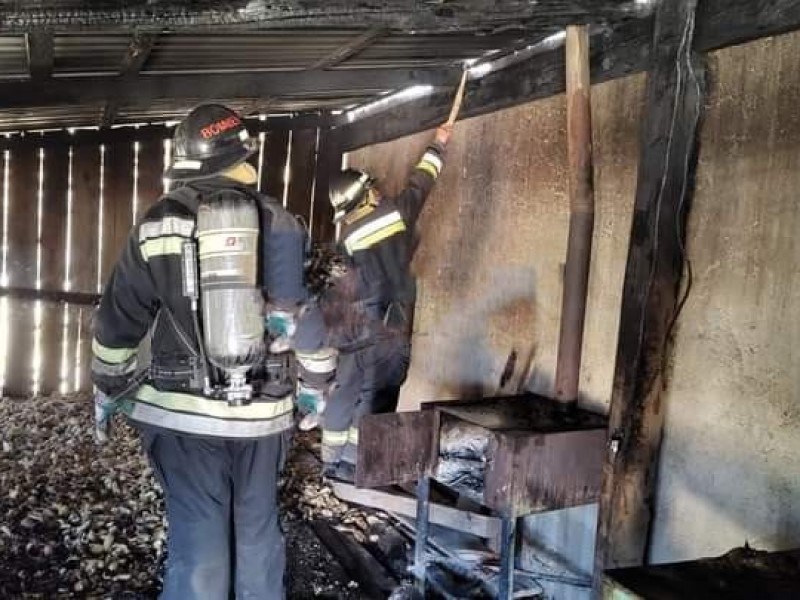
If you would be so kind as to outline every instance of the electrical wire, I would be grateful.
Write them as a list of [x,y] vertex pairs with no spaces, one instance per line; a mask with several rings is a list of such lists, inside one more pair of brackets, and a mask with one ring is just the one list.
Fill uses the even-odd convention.
[[[654,258],[650,270],[646,291],[645,298],[650,296],[655,280],[656,268],[659,245],[659,233],[662,215],[662,209],[663,199],[678,113],[680,95],[676,94],[674,100],[661,179],[656,204],[656,214],[653,229],[654,246],[652,254]],[[697,100],[695,126],[699,120],[700,110],[700,87],[695,75],[691,62],[691,49],[689,41],[692,37],[695,26],[694,11],[685,24],[675,63],[676,77],[676,89],[680,90],[683,85],[683,68],[682,62],[684,58],[697,87]],[[690,155],[687,154],[684,165],[684,174],[680,200],[677,210],[676,217],[677,225],[676,230],[679,240],[679,248],[684,265],[687,260],[680,223],[680,216],[685,200],[689,168]],[[637,354],[641,351],[644,341],[645,326],[648,314],[643,309],[639,327]],[[688,297],[687,294],[679,303],[671,319],[674,324]],[[666,349],[668,336],[665,337],[661,351],[662,358],[661,363],[663,374],[663,366],[666,359]],[[688,285],[687,292],[692,287]],[[668,333],[673,327],[669,326]]]

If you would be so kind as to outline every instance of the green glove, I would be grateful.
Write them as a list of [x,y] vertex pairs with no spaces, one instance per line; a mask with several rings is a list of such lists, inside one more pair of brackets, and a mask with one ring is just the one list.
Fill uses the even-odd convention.
[[303,382],[299,382],[296,396],[296,400],[299,411],[304,414],[319,415],[325,410],[326,403],[324,391],[306,386]]
[[111,399],[101,391],[96,391],[94,399],[94,409],[95,423],[94,436],[97,444],[104,444],[108,442],[111,434],[111,420],[118,408],[117,402]]

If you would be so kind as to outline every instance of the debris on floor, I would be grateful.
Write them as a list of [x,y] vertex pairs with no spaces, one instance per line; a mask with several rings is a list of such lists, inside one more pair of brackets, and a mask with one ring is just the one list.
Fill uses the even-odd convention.
[[[93,404],[86,395],[30,398],[25,400],[0,399],[0,598],[104,597],[142,599],[156,598],[161,586],[167,534],[162,495],[140,446],[136,432],[121,419],[115,420],[112,441],[99,447],[93,441]],[[342,534],[368,545],[382,519],[341,503],[321,481],[318,462],[311,453],[319,437],[299,436],[286,467],[281,496],[284,528],[287,536],[288,598],[362,599],[367,597],[314,533],[313,522],[323,520]]]

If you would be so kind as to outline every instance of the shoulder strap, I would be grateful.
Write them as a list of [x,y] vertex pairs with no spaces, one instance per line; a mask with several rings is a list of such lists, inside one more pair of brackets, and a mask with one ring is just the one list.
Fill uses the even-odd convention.
[[201,193],[199,191],[188,186],[183,186],[168,192],[162,196],[162,200],[168,198],[179,203],[189,210],[191,213],[196,214],[197,212],[201,197]]

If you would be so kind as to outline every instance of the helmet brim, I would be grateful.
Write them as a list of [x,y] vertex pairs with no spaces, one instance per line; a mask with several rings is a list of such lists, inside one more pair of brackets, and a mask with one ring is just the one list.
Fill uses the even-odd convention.
[[177,157],[165,172],[165,176],[173,181],[190,181],[208,178],[218,175],[244,161],[254,154],[258,149],[254,143],[250,145],[243,145],[228,153],[203,159],[190,159]]

